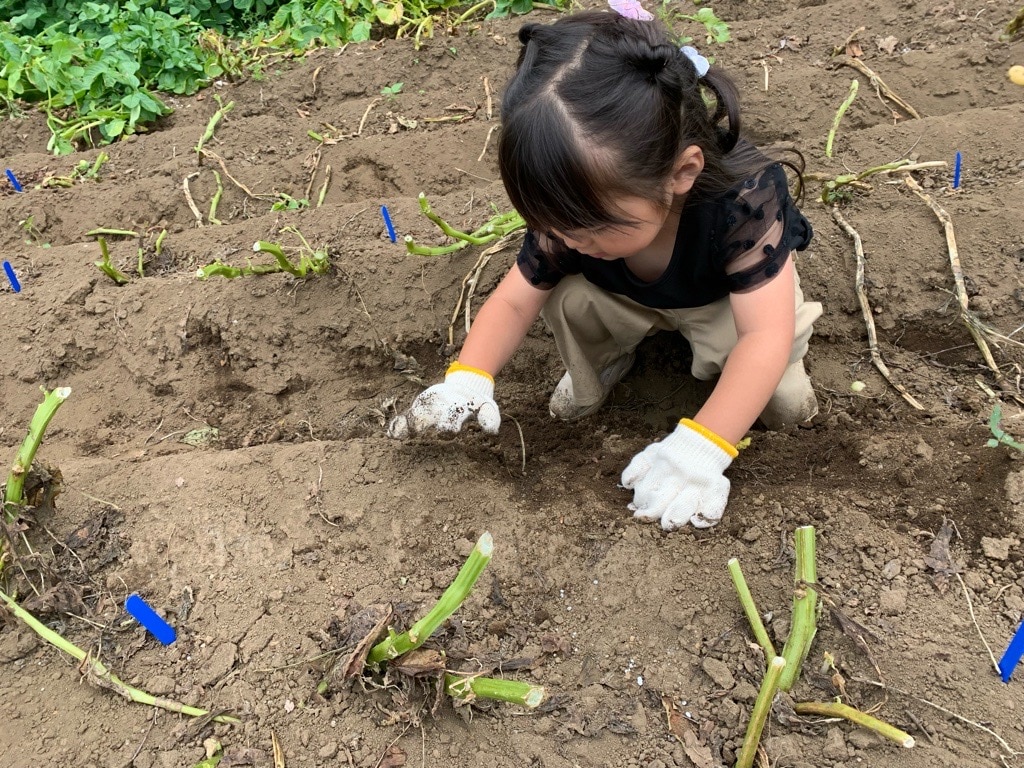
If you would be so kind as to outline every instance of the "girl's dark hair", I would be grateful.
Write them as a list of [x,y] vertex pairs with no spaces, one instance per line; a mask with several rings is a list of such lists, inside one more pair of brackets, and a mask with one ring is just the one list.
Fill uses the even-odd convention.
[[[772,162],[740,136],[740,118],[737,89],[725,73],[712,66],[703,78],[657,22],[634,20],[609,12],[587,11],[564,17],[550,25],[526,24],[520,30],[521,49],[515,74],[506,87],[502,103],[499,167],[509,198],[531,228],[540,231],[589,229],[633,223],[614,207],[613,199],[633,195],[663,206],[665,187],[681,152],[692,144],[702,148],[705,168],[698,176],[691,194],[697,198],[724,191]],[[714,99],[710,107],[705,101],[703,85]]]

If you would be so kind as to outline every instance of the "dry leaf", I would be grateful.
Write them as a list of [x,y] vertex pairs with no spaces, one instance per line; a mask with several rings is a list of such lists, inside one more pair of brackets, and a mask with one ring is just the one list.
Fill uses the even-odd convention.
[[693,728],[671,698],[664,695],[662,702],[666,712],[669,732],[680,742],[686,755],[697,768],[715,768],[716,764],[709,747],[701,742]]
[[853,58],[859,58],[863,56],[863,50],[859,42],[855,40],[851,40],[846,47],[846,54]]
[[390,667],[407,676],[428,676],[438,674],[444,671],[445,661],[443,654],[437,650],[420,648],[407,652],[390,663]]
[[353,617],[351,626],[353,630],[349,636],[351,640],[356,641],[355,647],[342,666],[342,677],[347,678],[361,675],[365,664],[366,657],[376,641],[394,615],[390,604],[376,604],[367,607]]
[[880,51],[890,54],[894,53],[895,49],[898,44],[898,39],[894,36],[888,36],[888,37],[876,39],[876,45]]
[[399,768],[405,765],[407,760],[407,755],[402,749],[393,744],[385,753],[381,760],[377,764],[379,768]]

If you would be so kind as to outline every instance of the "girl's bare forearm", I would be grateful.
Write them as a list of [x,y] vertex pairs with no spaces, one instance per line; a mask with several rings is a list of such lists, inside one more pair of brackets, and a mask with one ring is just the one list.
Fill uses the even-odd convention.
[[731,444],[738,443],[757,419],[774,393],[788,364],[790,347],[767,334],[751,334],[741,338],[727,360],[720,378],[708,400],[693,418],[697,422],[713,431]]

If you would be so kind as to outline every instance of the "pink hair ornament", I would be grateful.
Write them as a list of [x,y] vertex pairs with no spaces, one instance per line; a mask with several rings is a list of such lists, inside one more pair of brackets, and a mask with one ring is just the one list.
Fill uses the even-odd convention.
[[647,21],[654,19],[654,15],[644,9],[638,0],[608,0],[609,7],[621,16],[632,19]]

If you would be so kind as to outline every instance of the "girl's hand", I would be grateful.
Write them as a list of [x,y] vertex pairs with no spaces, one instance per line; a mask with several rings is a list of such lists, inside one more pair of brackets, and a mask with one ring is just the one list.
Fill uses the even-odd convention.
[[430,387],[418,395],[409,409],[392,420],[388,428],[388,436],[395,438],[401,438],[427,431],[448,432],[458,432],[471,417],[476,419],[483,431],[490,434],[497,434],[500,424],[500,412],[493,398],[494,385],[493,378],[484,371],[455,363],[449,368],[444,382]]
[[720,520],[728,500],[731,483],[723,474],[737,454],[736,449],[710,430],[688,419],[683,419],[671,434],[661,441],[652,444],[635,456],[622,474],[622,486],[634,490],[634,499],[629,508],[637,518],[648,521],[660,521],[663,530],[671,531],[688,524],[698,528],[712,527]]

